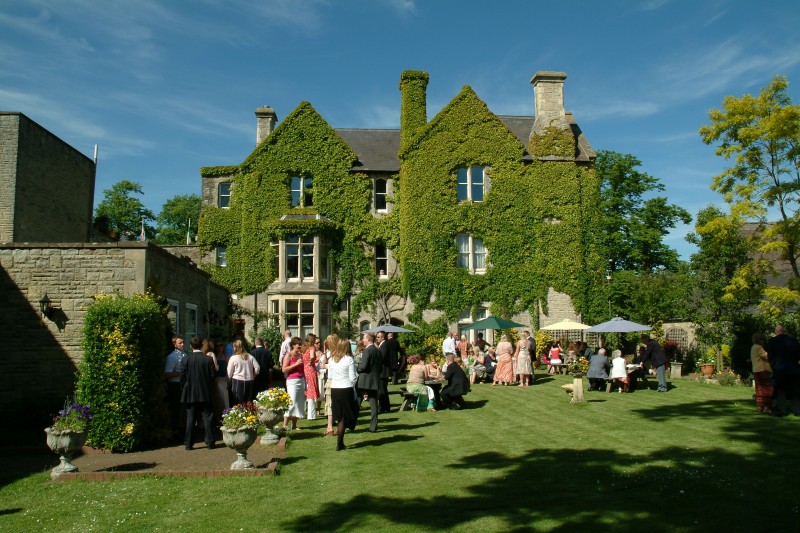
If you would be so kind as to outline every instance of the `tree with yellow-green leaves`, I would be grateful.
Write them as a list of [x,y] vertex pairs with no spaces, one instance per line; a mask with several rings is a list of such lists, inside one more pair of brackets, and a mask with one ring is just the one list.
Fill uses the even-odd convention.
[[[800,165],[800,106],[793,104],[787,90],[789,83],[785,77],[777,76],[756,96],[747,94],[740,97],[729,96],[724,99],[722,108],[709,111],[710,123],[699,129],[705,144],[716,145],[716,153],[733,164],[713,179],[712,189],[721,193],[736,215],[760,224],[752,234],[752,246],[748,263],[739,268],[726,289],[727,293],[733,295],[739,290],[748,288],[747,279],[755,273],[766,274],[776,270],[780,263],[788,264],[788,285],[783,287],[769,285],[764,288],[761,307],[766,313],[776,318],[785,312],[796,310],[800,304]],[[767,219],[777,219],[768,223]]]

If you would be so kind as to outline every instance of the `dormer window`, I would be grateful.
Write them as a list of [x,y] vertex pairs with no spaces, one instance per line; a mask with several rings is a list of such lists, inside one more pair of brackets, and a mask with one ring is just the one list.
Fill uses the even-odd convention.
[[462,201],[481,202],[484,200],[486,180],[485,171],[486,167],[478,166],[470,166],[457,169],[457,201]]
[[301,177],[295,176],[291,178],[291,207],[309,207],[313,206],[313,182],[311,177]]

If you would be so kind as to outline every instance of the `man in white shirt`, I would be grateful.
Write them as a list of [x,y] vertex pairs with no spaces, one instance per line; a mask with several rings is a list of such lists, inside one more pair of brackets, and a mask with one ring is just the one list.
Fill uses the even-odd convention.
[[455,335],[454,333],[448,333],[445,338],[442,344],[442,352],[445,357],[449,354],[454,356],[456,352]]
[[291,342],[292,336],[291,331],[287,330],[284,333],[284,341],[282,342],[279,354],[279,364],[282,369],[284,358],[291,350]]

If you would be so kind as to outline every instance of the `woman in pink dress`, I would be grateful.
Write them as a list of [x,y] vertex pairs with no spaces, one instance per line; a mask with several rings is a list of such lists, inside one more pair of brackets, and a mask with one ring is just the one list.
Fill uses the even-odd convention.
[[316,405],[320,395],[319,393],[317,364],[321,341],[313,334],[308,334],[304,342],[303,351],[303,370],[306,383],[305,395],[307,400],[307,419],[312,420],[316,420]]
[[499,383],[502,385],[507,385],[514,382],[513,364],[512,362],[514,350],[512,343],[508,341],[507,335],[503,335],[496,348],[497,362],[493,386]]

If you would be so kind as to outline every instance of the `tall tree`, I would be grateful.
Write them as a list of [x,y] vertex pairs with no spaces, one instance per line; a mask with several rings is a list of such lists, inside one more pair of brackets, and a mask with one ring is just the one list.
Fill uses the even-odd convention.
[[95,222],[99,222],[98,218],[107,222],[108,229],[120,232],[120,234],[137,235],[141,233],[142,224],[144,223],[147,234],[152,234],[154,230],[148,223],[155,219],[153,212],[145,207],[141,200],[133,195],[143,195],[141,184],[127,180],[123,180],[116,183],[109,189],[104,190],[104,198],[95,209]]
[[692,255],[690,263],[695,276],[692,300],[697,334],[701,341],[717,348],[717,354],[721,353],[721,344],[732,344],[734,326],[743,316],[746,310],[758,302],[764,279],[760,273],[752,269],[753,264],[749,257],[751,235],[744,232],[742,214],[734,208],[728,216],[715,206],[709,206],[698,212],[695,232],[687,235],[687,241],[697,245],[698,251]]
[[664,236],[680,221],[688,224],[692,217],[685,209],[670,203],[663,197],[643,198],[648,193],[664,190],[664,186],[656,178],[638,170],[642,162],[632,155],[600,150],[596,159],[595,166],[601,181],[600,207],[601,217],[601,233],[610,271],[625,270],[651,272],[659,269],[676,270],[680,261],[677,252],[663,243]]
[[160,244],[186,244],[188,231],[190,240],[193,244],[197,233],[197,226],[201,208],[201,199],[199,195],[191,194],[187,195],[178,195],[167,200],[157,218],[157,230],[156,242]]
[[[712,189],[724,195],[725,200],[749,220],[765,221],[769,217],[777,216],[777,222],[765,225],[757,232],[759,255],[788,262],[791,272],[789,291],[796,291],[800,286],[800,270],[797,265],[800,254],[800,214],[797,209],[800,198],[800,106],[793,105],[787,91],[788,79],[776,75],[757,97],[747,94],[739,98],[729,96],[724,99],[722,109],[715,109],[709,112],[710,124],[700,127],[700,134],[706,144],[718,143],[716,153],[734,164],[713,179]],[[800,294],[791,295],[778,291],[775,295],[780,298],[796,299]]]

